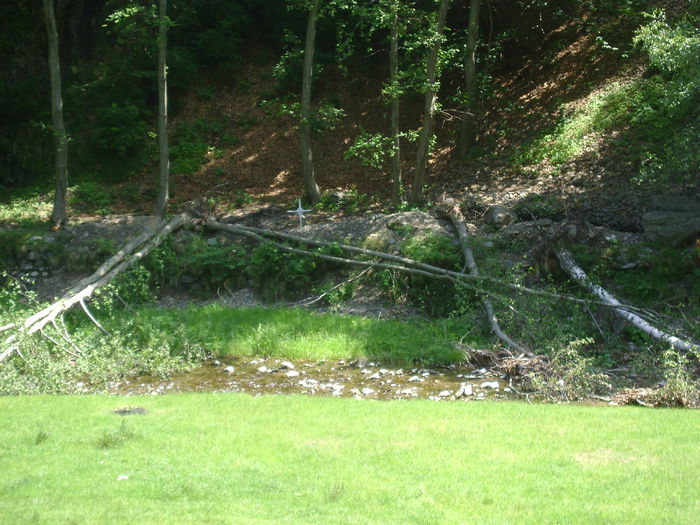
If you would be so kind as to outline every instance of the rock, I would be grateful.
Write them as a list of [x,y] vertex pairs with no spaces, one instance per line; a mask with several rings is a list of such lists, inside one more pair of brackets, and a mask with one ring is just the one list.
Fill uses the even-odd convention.
[[207,238],[207,243],[209,246],[213,246],[217,245],[218,241],[216,238],[209,238],[208,240]]
[[651,201],[649,211],[674,212],[683,212],[700,214],[700,201],[689,197],[674,195],[656,195],[651,198]]
[[367,365],[369,361],[366,357],[360,357],[355,361],[354,366],[358,368],[366,368]]
[[468,383],[461,383],[460,387],[456,394],[455,395],[456,398],[465,397],[473,395],[473,388],[472,384]]
[[451,392],[447,390],[446,390],[439,392],[439,396],[444,398],[445,397],[449,397],[451,394]]
[[280,365],[282,369],[293,370],[295,369],[295,365],[288,361],[282,361],[280,364]]
[[486,223],[494,226],[501,227],[506,226],[517,221],[517,216],[511,209],[498,205],[492,205],[486,213]]
[[394,236],[394,234],[391,230],[386,229],[380,230],[369,235],[364,241],[363,246],[367,249],[384,252],[390,251],[392,246],[396,244],[397,240]]
[[408,378],[408,382],[412,382],[421,381],[423,380],[419,377],[414,375]]
[[480,388],[485,389],[489,389],[498,390],[500,385],[497,381],[485,381],[480,384]]
[[294,370],[290,370],[285,374],[287,378],[288,377],[296,377],[300,375],[300,374],[298,371]]
[[266,373],[270,371],[267,366],[262,366],[256,369],[260,373]]
[[645,213],[642,217],[642,224],[645,235],[649,241],[675,246],[680,246],[692,240],[700,231],[700,213],[688,212],[681,212],[660,211]]
[[314,379],[306,378],[298,382],[298,384],[304,388],[307,388],[312,389],[318,387],[319,383],[320,382]]
[[223,371],[226,373],[230,374],[234,372],[235,368],[232,366],[228,366],[223,369]]
[[366,387],[364,388],[362,388],[361,393],[364,395],[370,395],[376,392],[374,391],[376,390]]

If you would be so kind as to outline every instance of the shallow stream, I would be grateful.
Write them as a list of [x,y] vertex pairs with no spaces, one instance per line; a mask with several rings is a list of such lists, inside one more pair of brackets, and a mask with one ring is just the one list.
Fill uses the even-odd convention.
[[128,395],[159,394],[186,392],[245,392],[254,395],[277,394],[296,394],[375,399],[397,399],[466,400],[517,397],[513,388],[503,377],[495,377],[485,369],[462,368],[452,365],[443,368],[395,367],[384,366],[380,363],[362,359],[351,362],[343,360],[315,361],[290,361],[274,358],[229,358],[205,362],[200,368],[190,372],[178,374],[166,379],[151,377],[142,377],[109,384],[109,391],[116,394]]

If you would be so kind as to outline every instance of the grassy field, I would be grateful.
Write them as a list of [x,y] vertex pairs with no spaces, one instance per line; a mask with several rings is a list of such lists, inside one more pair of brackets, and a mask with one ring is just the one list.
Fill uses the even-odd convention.
[[165,309],[153,307],[143,307],[139,309],[138,321],[141,332],[151,334],[173,334],[182,328],[184,337],[201,345],[217,356],[258,356],[263,355],[296,359],[319,359],[369,357],[387,361],[441,363],[461,362],[463,355],[454,345],[469,327],[462,321],[453,319],[432,321],[413,319],[409,321],[364,318],[357,316],[316,313],[301,309],[269,308],[232,308],[217,304],[179,309]]
[[[691,411],[495,403],[376,402],[321,398],[202,394],[156,397],[0,397],[0,523],[361,523],[697,523],[700,507],[700,413]],[[111,411],[127,405],[147,408],[146,415],[118,416]]]

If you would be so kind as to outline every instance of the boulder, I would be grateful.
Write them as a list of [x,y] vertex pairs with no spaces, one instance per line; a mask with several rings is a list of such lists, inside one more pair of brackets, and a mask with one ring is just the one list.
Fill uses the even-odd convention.
[[668,244],[672,246],[680,246],[689,242],[700,232],[700,212],[655,211],[646,213],[642,217],[642,224],[645,235],[649,241]]
[[700,201],[691,197],[672,195],[655,195],[651,200],[649,211],[676,212],[682,212],[700,214]]
[[498,205],[493,205],[486,211],[486,223],[494,226],[501,227],[506,226],[518,221],[517,215],[513,211],[506,207]]

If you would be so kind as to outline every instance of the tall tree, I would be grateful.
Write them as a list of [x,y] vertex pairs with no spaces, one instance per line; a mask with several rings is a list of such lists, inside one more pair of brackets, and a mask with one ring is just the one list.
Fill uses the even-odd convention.
[[392,87],[391,108],[391,136],[393,143],[391,174],[393,190],[392,188],[392,194],[395,205],[399,205],[401,200],[401,191],[402,181],[400,149],[400,124],[399,120],[400,106],[400,95],[398,91],[398,70],[399,54],[398,50],[399,28],[399,0],[392,0],[391,6],[390,31],[390,83]]
[[51,92],[52,121],[56,144],[55,169],[55,195],[51,220],[55,229],[59,229],[65,226],[67,222],[66,202],[67,186],[68,141],[63,116],[63,110],[59,50],[59,42],[53,0],[44,0],[44,10],[48,41],[48,46]]
[[422,129],[418,139],[417,147],[415,173],[409,200],[413,203],[421,202],[431,138],[437,97],[438,83],[436,82],[438,66],[438,56],[441,46],[447,11],[451,0],[440,0],[439,9],[432,43],[428,51],[426,74],[426,88],[424,102],[424,109]]
[[169,155],[167,115],[168,111],[167,96],[167,77],[166,52],[168,21],[167,16],[167,0],[159,0],[159,21],[158,44],[158,89],[159,99],[158,122],[159,148],[160,161],[159,168],[159,189],[156,207],[156,214],[164,219],[169,195]]
[[456,156],[463,159],[467,155],[469,148],[474,142],[476,135],[476,120],[475,116],[477,92],[476,73],[476,50],[478,38],[479,24],[479,17],[482,0],[470,0],[470,7],[467,39],[464,60],[464,79],[466,103],[465,106],[465,113],[461,122],[458,140],[456,148]]
[[320,0],[313,0],[308,15],[302,78],[302,88],[300,134],[300,144],[303,180],[305,188],[306,199],[312,203],[316,203],[320,198],[320,191],[315,179],[311,145],[311,93],[316,29],[320,6]]

